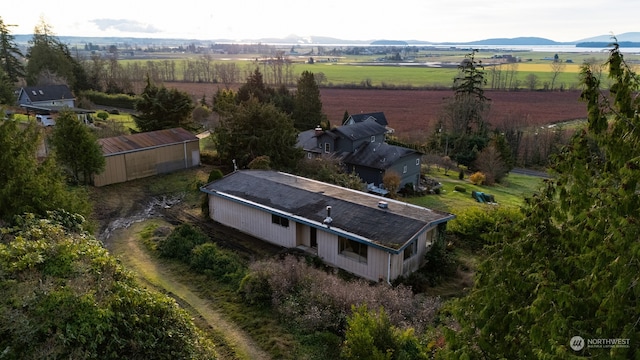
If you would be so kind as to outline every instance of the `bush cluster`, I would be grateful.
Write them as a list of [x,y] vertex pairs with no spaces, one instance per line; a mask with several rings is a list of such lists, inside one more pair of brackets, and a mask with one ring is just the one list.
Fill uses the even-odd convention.
[[486,176],[481,172],[475,172],[475,173],[469,176],[469,181],[475,185],[481,185],[485,182],[486,178]]
[[406,277],[397,279],[396,283],[401,283],[411,287],[414,292],[419,293],[424,291],[429,287],[437,286],[455,275],[458,267],[458,263],[452,250],[447,247],[445,241],[436,241],[425,255],[425,265],[421,267],[418,271],[412,273]]
[[392,287],[385,283],[373,284],[361,279],[346,281],[321,269],[316,268],[292,255],[287,255],[283,259],[258,261],[252,264],[240,287],[240,293],[244,300],[254,304],[262,302],[266,305],[270,305],[287,322],[305,332],[330,331],[339,334],[344,332],[347,317],[352,313],[352,305],[365,305],[373,309],[384,308],[388,315],[392,324],[400,328],[414,328],[418,333],[432,323],[436,312],[440,305],[440,299],[415,296],[409,287],[403,286]]
[[0,347],[3,359],[141,359],[175,358],[180,359],[216,359],[214,346],[195,325],[186,311],[180,308],[175,300],[164,294],[149,290],[138,284],[133,276],[90,234],[83,232],[81,217],[66,213],[51,213],[49,218],[41,219],[30,215],[19,220],[20,227],[0,229],[3,236],[0,246],[0,285],[2,292],[0,299]]
[[195,246],[191,252],[190,264],[191,268],[200,273],[203,273],[225,283],[230,283],[239,282],[245,274],[244,267],[239,257],[235,253],[220,250],[216,244],[208,242],[200,245]]
[[448,232],[453,235],[464,245],[472,249],[479,249],[487,245],[497,242],[496,235],[502,230],[508,229],[524,218],[522,214],[517,208],[502,207],[488,208],[472,207],[468,207],[456,213],[456,219],[450,222],[448,226]]
[[169,236],[159,242],[157,248],[161,256],[165,257],[178,259],[186,263],[190,262],[192,250],[198,245],[203,244],[209,241],[209,237],[201,231],[189,225],[184,224],[176,227],[169,235]]

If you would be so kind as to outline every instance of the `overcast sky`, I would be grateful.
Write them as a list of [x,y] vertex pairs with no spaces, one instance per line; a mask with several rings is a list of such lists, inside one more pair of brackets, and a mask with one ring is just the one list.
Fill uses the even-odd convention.
[[117,36],[163,38],[170,37],[194,39],[228,39],[237,40],[287,36],[293,34],[300,36],[325,36],[348,40],[419,40],[435,42],[462,42],[494,38],[509,38],[525,36],[542,37],[561,42],[579,40],[596,36],[640,31],[640,0],[406,0],[402,1],[324,0],[192,0],[188,1],[110,0],[104,1],[70,0],[64,1],[32,0],[25,3],[16,2],[3,8],[0,15],[5,24],[17,26],[9,28],[12,34],[32,34],[34,27],[42,16],[57,36]]

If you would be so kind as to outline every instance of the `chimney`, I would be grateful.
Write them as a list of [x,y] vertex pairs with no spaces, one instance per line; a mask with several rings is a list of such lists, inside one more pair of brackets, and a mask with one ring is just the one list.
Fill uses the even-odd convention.
[[332,222],[331,213],[331,206],[327,206],[326,208],[327,212],[327,216],[323,221],[323,222],[327,227],[331,227],[330,226]]
[[315,136],[320,136],[323,132],[323,130],[320,125],[317,125],[315,128]]

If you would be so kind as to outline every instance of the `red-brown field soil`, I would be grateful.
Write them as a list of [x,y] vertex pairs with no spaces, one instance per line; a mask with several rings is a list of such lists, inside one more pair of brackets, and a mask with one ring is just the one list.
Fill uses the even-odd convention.
[[[322,88],[321,93],[321,100],[323,104],[323,110],[327,115],[332,125],[339,125],[346,110],[351,114],[375,112],[384,112],[390,127],[394,128],[398,136],[414,138],[432,132],[445,98],[452,96],[453,92],[446,90],[390,90],[346,89]],[[580,91],[547,92],[537,91],[488,91],[484,93],[491,101],[491,108],[489,122],[494,125],[509,122],[517,123],[517,126],[539,126],[586,118],[586,104],[579,99]],[[219,86],[210,84],[178,83],[165,83],[166,87],[173,87],[193,95],[198,101],[204,94],[209,102]]]

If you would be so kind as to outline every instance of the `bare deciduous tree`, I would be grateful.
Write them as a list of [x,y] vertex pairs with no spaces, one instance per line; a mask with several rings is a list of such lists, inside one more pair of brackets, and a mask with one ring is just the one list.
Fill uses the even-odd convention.
[[563,72],[566,67],[566,63],[562,62],[562,60],[558,59],[554,59],[554,60],[550,65],[552,72],[552,77],[550,86],[550,90],[554,90],[555,86],[555,83],[559,74]]

